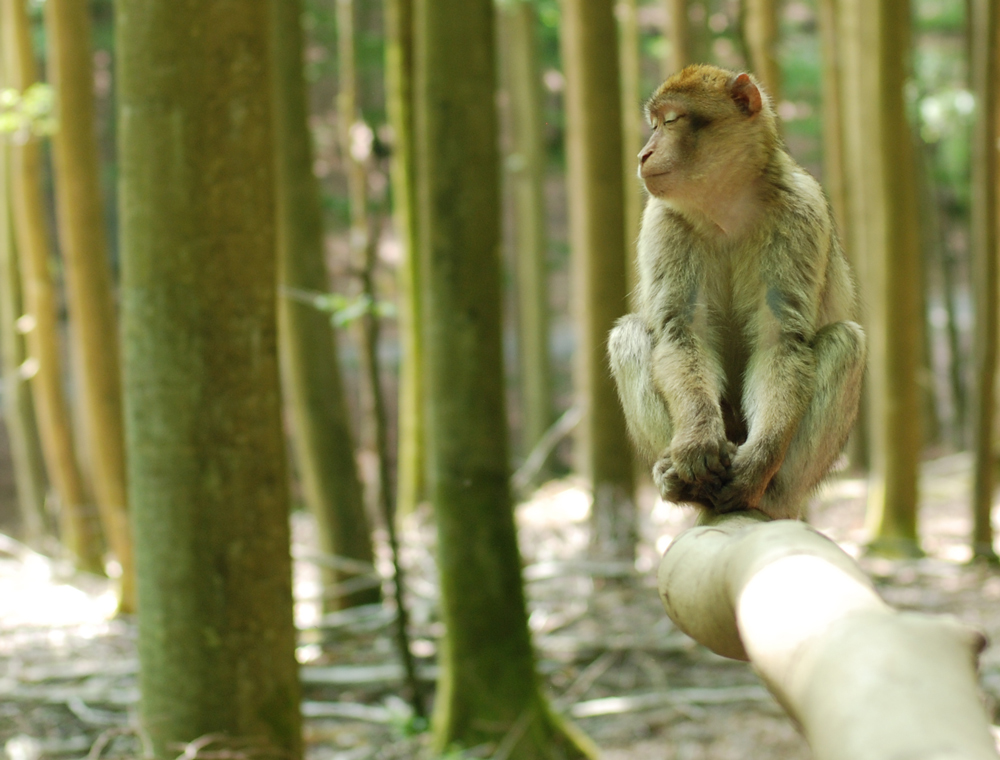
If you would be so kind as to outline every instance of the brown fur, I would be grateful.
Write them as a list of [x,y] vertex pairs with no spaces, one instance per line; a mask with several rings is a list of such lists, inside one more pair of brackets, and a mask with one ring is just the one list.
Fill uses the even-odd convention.
[[638,245],[638,313],[622,318],[608,340],[611,362],[630,430],[639,447],[655,460],[654,478],[664,499],[694,503],[718,512],[757,508],[776,518],[800,516],[805,498],[826,474],[843,445],[856,415],[865,356],[865,336],[855,321],[857,306],[853,280],[833,229],[828,205],[817,182],[782,150],[770,101],[754,78],[709,66],[691,66],[668,79],[654,94],[645,108],[654,133],[640,155],[640,174],[650,192]]

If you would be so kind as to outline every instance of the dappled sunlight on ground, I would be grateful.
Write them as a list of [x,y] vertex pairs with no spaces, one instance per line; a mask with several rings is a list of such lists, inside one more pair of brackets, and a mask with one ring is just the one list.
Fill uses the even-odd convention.
[[0,536],[0,631],[25,627],[97,626],[97,630],[115,615],[116,599],[111,582],[95,577],[88,577],[73,573],[70,566],[37,553],[5,536]]
[[591,495],[582,481],[568,479],[549,482],[540,487],[532,496],[531,500],[519,505],[517,513],[519,524],[524,525],[534,525],[542,527],[550,527],[568,523],[580,523],[588,519],[592,502]]

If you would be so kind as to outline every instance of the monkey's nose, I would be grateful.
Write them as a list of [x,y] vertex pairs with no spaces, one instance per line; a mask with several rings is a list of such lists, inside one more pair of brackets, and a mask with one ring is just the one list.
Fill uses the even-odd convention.
[[640,165],[644,164],[649,157],[651,157],[654,151],[650,149],[643,151],[638,155]]

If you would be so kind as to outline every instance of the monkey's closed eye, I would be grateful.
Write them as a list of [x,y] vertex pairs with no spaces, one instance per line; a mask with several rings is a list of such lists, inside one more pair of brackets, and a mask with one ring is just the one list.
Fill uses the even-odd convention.
[[688,114],[680,113],[673,113],[665,117],[663,121],[664,124],[670,124],[675,122],[684,117]]

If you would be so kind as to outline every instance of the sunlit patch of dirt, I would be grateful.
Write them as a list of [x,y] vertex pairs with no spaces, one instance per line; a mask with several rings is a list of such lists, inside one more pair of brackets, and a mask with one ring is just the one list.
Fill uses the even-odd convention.
[[[676,631],[662,611],[655,588],[655,569],[663,549],[694,520],[692,512],[659,502],[649,486],[640,491],[641,539],[634,565],[587,561],[589,501],[581,482],[566,480],[546,484],[517,509],[530,618],[542,675],[556,708],[570,715],[600,744],[606,760],[806,760],[811,755],[804,741],[746,664],[723,660]],[[0,536],[0,739],[10,760],[84,757],[98,740],[92,759],[141,755],[134,717],[137,665],[134,621],[113,616],[113,595],[106,581],[71,574],[66,567]],[[407,737],[408,707],[398,698],[400,671],[391,641],[392,612],[388,605],[323,616],[312,524],[306,515],[293,518],[298,657],[303,666],[305,733],[310,760],[410,760],[424,756],[425,735]],[[967,455],[954,455],[924,465],[920,522],[925,558],[898,562],[864,557],[866,481],[846,476],[830,481],[810,506],[810,521],[860,560],[885,598],[896,607],[953,615],[1000,642],[1000,573],[994,568],[968,564],[970,462]],[[425,512],[407,518],[402,533],[404,563],[409,570],[414,647],[427,688],[432,688],[440,628],[433,528]],[[992,646],[981,657],[983,691],[995,723],[1000,721],[1000,646]],[[386,578],[392,564],[380,536],[378,572]]]

